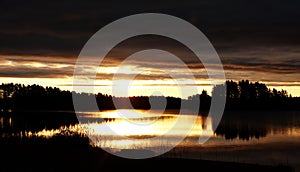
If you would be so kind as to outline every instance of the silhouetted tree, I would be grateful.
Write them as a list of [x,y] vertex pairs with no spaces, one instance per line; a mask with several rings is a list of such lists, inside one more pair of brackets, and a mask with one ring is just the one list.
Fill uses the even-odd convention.
[[[269,89],[265,84],[257,82],[253,83],[246,80],[236,82],[232,81],[227,81],[223,84],[214,85],[212,92],[213,97],[226,97],[226,109],[234,109],[238,110],[245,109],[249,110],[254,109],[299,109],[300,98],[289,95],[286,90]],[[33,109],[38,110],[73,110],[72,92],[68,91],[63,91],[55,87],[44,87],[34,84],[25,86],[25,85],[9,83],[9,84],[0,84],[0,110],[6,110],[10,109],[17,110]],[[166,98],[166,109],[180,109],[182,103],[189,104],[189,101],[196,101],[200,100],[200,110],[207,110],[210,108],[211,100],[211,96],[208,95],[207,91],[203,90],[201,94],[189,96],[187,100],[184,100],[180,98],[173,97],[151,96],[151,101],[158,102],[163,102]],[[86,98],[95,97],[98,104],[99,109],[115,109],[113,99],[121,104],[121,108],[129,108],[130,106],[124,97],[113,97],[110,95],[98,93],[99,94],[81,93],[73,93],[74,95]],[[135,97],[130,97],[130,102],[133,107],[137,109],[150,109],[151,105],[147,96],[139,96]]]
[[[226,81],[227,94],[226,95],[226,109],[249,109],[247,110],[254,109],[283,109],[296,108],[294,101],[288,94],[286,90],[277,91],[276,89],[270,90],[265,84],[257,82],[253,83],[246,80],[242,80],[237,83],[233,81]],[[213,88],[212,96],[221,96],[216,90],[225,86],[223,85],[218,85]]]

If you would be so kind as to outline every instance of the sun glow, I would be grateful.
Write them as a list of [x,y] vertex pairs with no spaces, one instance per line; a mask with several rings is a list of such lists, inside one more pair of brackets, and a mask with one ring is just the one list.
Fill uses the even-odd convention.
[[[83,81],[79,86],[75,86],[78,88],[77,92],[100,93],[118,96],[148,96],[153,95],[154,92],[160,92],[163,96],[168,96],[186,98],[189,96],[196,94],[200,94],[202,90],[206,90],[210,96],[214,84],[207,78],[196,78],[195,83],[190,82],[188,79],[183,79],[174,81],[172,78],[166,78],[163,70],[159,70],[150,62],[146,62],[152,64],[145,68],[141,62],[130,65],[114,66],[113,64],[96,68],[98,69],[92,68],[83,69],[90,73],[96,70],[97,72],[97,78],[93,83],[93,89],[89,89],[90,85]],[[57,87],[63,90],[74,91],[73,82],[73,75],[74,65],[62,58],[52,59],[46,62],[40,57],[15,57],[3,56],[3,59],[0,59],[0,69],[4,71],[3,75],[0,79],[2,83],[18,83],[28,85],[37,84],[45,87],[48,86]],[[256,75],[254,70],[250,75],[259,78],[264,78],[265,76],[274,77],[275,80],[271,82],[262,82],[271,88],[275,88],[279,90],[283,89],[293,96],[300,96],[300,87],[299,82],[275,81],[280,79],[274,75],[276,74],[269,75],[263,74],[259,71]],[[196,74],[201,74],[205,73],[202,68],[200,69],[193,68],[192,71]],[[234,71],[226,71],[228,77],[236,77]],[[181,68],[172,69],[177,74],[182,74],[183,72]],[[193,86],[197,86],[197,91],[191,91]],[[255,81],[252,76],[249,80]],[[125,86],[129,84],[129,88]],[[136,76],[138,77],[131,78],[131,77]],[[117,77],[113,77],[115,74]]]
[[[110,117],[114,119],[110,122],[104,123],[92,123],[84,124],[83,123],[84,127],[88,127],[93,134],[100,135],[112,135],[121,136],[134,137],[157,136],[162,135],[168,132],[168,134],[173,136],[185,134],[186,128],[193,124],[192,121],[192,116],[188,115],[181,119],[180,124],[173,128],[178,121],[180,115],[171,114],[167,113],[161,114],[157,114],[153,113],[143,110],[112,110],[114,111],[98,112],[90,112],[88,118],[95,117],[99,118]],[[191,136],[199,135],[201,133],[207,135],[213,134],[212,126],[212,122],[210,118],[203,118],[198,115],[196,123],[189,134]],[[127,119],[122,118],[121,113],[126,113]],[[106,125],[109,125],[112,130],[106,130]],[[197,125],[202,123],[204,125]]]
[[[192,116],[184,114],[180,121],[179,125],[175,125],[178,123],[179,115],[171,111],[163,114],[149,112],[145,110],[109,110],[111,111],[95,112],[81,112],[81,118],[87,118],[85,123],[78,124],[68,127],[64,126],[58,129],[48,130],[45,129],[41,131],[32,133],[33,132],[26,132],[24,136],[31,137],[36,136],[49,138],[63,133],[76,134],[81,134],[85,133],[92,138],[98,138],[93,140],[92,144],[96,146],[111,148],[116,150],[125,149],[135,149],[143,147],[161,147],[165,144],[172,144],[173,139],[187,134],[187,137],[192,138],[199,138],[199,136],[214,136],[214,132],[212,128],[212,119],[198,116],[194,126],[192,122]],[[100,119],[108,119],[101,122],[90,122],[88,121],[95,118]],[[151,138],[157,137],[162,135],[166,139],[148,140]],[[127,113],[126,118],[122,118],[121,113]],[[191,127],[190,132],[186,133]]]

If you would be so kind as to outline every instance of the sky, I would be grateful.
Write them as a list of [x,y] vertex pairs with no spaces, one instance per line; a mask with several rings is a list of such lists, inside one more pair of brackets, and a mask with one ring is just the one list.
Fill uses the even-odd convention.
[[[285,89],[294,96],[300,96],[300,5],[300,1],[278,0],[245,1],[229,0],[225,1],[211,0],[196,0],[180,2],[168,1],[159,2],[151,1],[104,1],[82,1],[76,0],[72,1],[0,0],[0,82],[4,83],[39,84],[45,86],[53,86],[65,89],[72,90],[74,65],[81,50],[85,44],[93,34],[106,25],[122,17],[142,13],[160,13],[172,15],[188,21],[204,33],[216,50],[222,62],[227,79],[236,81],[244,79],[266,83],[270,88]],[[183,60],[195,75],[196,81],[199,91],[205,89],[211,92],[211,82],[207,76],[203,67],[186,47],[178,42],[165,37],[147,35],[128,39],[117,45],[106,57],[97,75],[96,86],[96,92],[111,93],[112,78],[115,72],[119,69],[124,75],[140,71],[144,72],[134,79],[135,86],[131,89],[130,95],[151,95],[158,88],[164,95],[181,97],[176,84],[167,74],[170,70],[174,71],[184,79],[182,66],[156,61],[163,58],[164,53],[146,54],[143,61],[132,61],[130,65],[124,66],[120,69],[119,64],[128,56],[146,49],[160,49],[175,54]],[[83,92],[86,86],[82,86]]]

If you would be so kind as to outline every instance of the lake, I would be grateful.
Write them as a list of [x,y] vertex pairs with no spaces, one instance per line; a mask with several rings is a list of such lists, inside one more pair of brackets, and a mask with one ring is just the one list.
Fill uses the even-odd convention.
[[[151,149],[151,151],[161,151],[161,149],[165,149],[165,145],[172,145],[177,143],[178,139],[186,136],[179,145],[162,156],[227,161],[242,162],[274,165],[275,164],[291,165],[296,168],[296,172],[300,170],[300,112],[295,111],[257,112],[226,112],[223,116],[222,120],[215,132],[213,129],[213,119],[205,116],[198,116],[195,118],[187,113],[182,115],[178,123],[179,117],[176,111],[167,111],[163,114],[138,110],[134,111],[130,110],[121,110],[121,114],[125,112],[126,118],[120,114],[120,111],[112,110],[99,112],[83,112],[79,114],[80,120],[80,125],[72,112],[29,112],[9,113],[0,117],[0,133],[1,140],[12,138],[28,138],[32,137],[49,138],[53,137],[59,134],[71,135],[75,133],[86,134],[95,138],[89,144],[100,147],[115,152],[126,149]],[[199,144],[199,136],[209,138],[205,143]],[[164,140],[158,139],[151,139],[163,136]]]

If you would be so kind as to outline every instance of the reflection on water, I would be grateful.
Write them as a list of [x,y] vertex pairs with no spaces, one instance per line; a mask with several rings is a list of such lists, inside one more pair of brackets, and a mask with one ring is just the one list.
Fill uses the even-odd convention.
[[[217,160],[226,161],[238,161],[254,163],[272,164],[284,163],[288,162],[300,170],[300,112],[231,112],[224,115],[216,131],[212,130],[213,119],[203,116],[198,116],[195,124],[189,134],[179,146],[173,151],[181,152],[187,150],[184,154],[185,157]],[[81,124],[79,124],[75,114],[68,112],[24,112],[18,113],[0,114],[0,141],[4,141],[10,138],[49,138],[57,136],[71,136],[75,135],[81,138],[85,136],[85,132],[98,138],[91,144],[94,146],[113,148],[117,151],[121,149],[135,149],[149,147],[154,147],[161,150],[163,144],[169,144],[159,140],[151,141],[147,138],[151,138],[164,135],[170,143],[179,136],[185,134],[185,130],[190,126],[193,120],[192,116],[187,114],[183,115],[179,125],[175,125],[179,117],[176,112],[168,111],[161,115],[154,113],[147,113],[147,111],[137,111],[134,113],[128,110],[122,110],[127,113],[124,120],[117,111],[113,111],[93,112],[84,112],[80,114],[81,119]],[[198,144],[199,136],[211,136],[209,140],[204,144]],[[109,126],[115,130],[107,130],[106,126]]]
[[[176,125],[179,119],[178,115],[170,113],[159,114],[153,113],[148,113],[145,111],[138,111],[122,110],[127,115],[125,119],[118,115],[117,111],[111,111],[90,113],[86,117],[84,112],[81,117],[85,122],[80,125],[87,132],[89,136],[97,138],[94,144],[101,147],[119,150],[122,149],[136,149],[148,147],[155,147],[160,148],[166,144],[171,145],[176,143],[176,138],[183,136],[193,123],[194,117],[190,115],[183,115],[180,121],[180,125]],[[211,120],[200,116],[198,116],[196,122],[189,134],[189,137],[209,136],[213,135],[212,124]],[[160,137],[158,136],[164,136],[164,139],[150,140],[148,138]],[[111,121],[98,120],[108,118],[109,116],[113,117]],[[167,139],[167,143],[163,141]],[[109,129],[106,129],[108,125]]]
[[[83,134],[88,132],[88,135],[98,137],[97,141],[92,145],[118,149],[135,149],[147,146],[156,147],[161,147],[162,143],[158,140],[150,142],[146,139],[164,135],[171,144],[173,139],[179,136],[185,135],[185,131],[193,124],[193,117],[187,114],[183,115],[179,125],[175,125],[178,121],[178,116],[175,112],[169,111],[163,114],[158,114],[154,112],[149,113],[141,110],[137,111],[125,110],[120,111],[112,110],[111,111],[95,112],[84,112],[80,114],[81,121],[80,125],[73,119],[64,114],[56,115],[60,120],[49,120],[47,116],[44,112],[38,115],[31,117],[25,117],[27,114],[15,116],[0,116],[0,129],[2,138],[13,137],[43,137],[48,138],[59,134],[69,136],[75,133]],[[186,146],[193,146],[198,145],[199,136],[211,136],[210,141],[203,145],[234,144],[249,144],[266,141],[278,141],[279,136],[283,136],[284,139],[296,137],[300,137],[300,116],[296,113],[281,114],[277,112],[268,113],[262,112],[258,116],[251,113],[237,113],[225,114],[215,133],[212,128],[212,119],[204,116],[198,116],[195,124],[181,145]],[[107,130],[108,126],[114,130]],[[50,112],[51,115],[56,113]],[[268,138],[263,140],[260,138]]]

